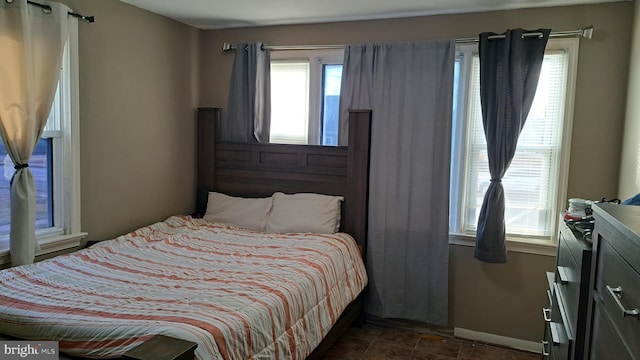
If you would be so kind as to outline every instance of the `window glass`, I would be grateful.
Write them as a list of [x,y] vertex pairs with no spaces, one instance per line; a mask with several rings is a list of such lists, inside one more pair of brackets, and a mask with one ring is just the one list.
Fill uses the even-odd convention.
[[[53,226],[52,168],[52,143],[51,139],[43,138],[38,143],[29,163],[29,167],[34,176],[36,189],[36,229],[41,229]],[[14,165],[7,153],[3,143],[0,141],[0,159],[2,159],[3,172],[0,178],[0,236],[8,235],[10,230],[10,184],[11,178],[14,172]]]
[[341,86],[342,68],[342,64],[334,64],[332,65],[323,65],[323,96],[322,129],[322,145],[338,145],[339,113],[340,90]]

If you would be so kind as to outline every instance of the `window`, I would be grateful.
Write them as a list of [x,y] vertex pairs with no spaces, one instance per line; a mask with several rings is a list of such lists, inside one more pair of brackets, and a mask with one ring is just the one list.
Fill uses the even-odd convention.
[[[87,234],[80,233],[80,193],[79,170],[79,139],[78,108],[77,19],[70,19],[69,38],[64,52],[60,78],[53,105],[42,136],[36,147],[29,164],[36,183],[36,234],[41,247],[41,253],[52,252],[79,245],[81,237]],[[0,264],[8,262],[10,219],[9,182],[14,171],[13,164],[6,152],[4,146],[0,141],[0,164],[3,168],[0,177],[0,237]]]
[[[560,40],[551,39],[548,44],[533,105],[519,139],[515,156],[502,182],[505,189],[505,218],[507,239],[541,243],[554,242],[558,215],[562,205],[560,199],[565,199],[568,158],[573,101],[573,85],[575,76],[578,39]],[[476,46],[459,46],[455,67],[454,124],[453,128],[450,215],[450,233],[460,235],[475,235],[479,213],[490,179],[479,92],[479,60]]]
[[311,50],[307,51],[272,51],[271,72],[271,125],[270,142],[281,143],[337,145],[339,104],[339,98],[342,70],[343,50]]

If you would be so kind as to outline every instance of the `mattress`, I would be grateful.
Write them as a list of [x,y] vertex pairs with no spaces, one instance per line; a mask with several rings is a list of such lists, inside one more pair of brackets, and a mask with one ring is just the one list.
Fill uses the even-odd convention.
[[348,234],[271,234],[246,230],[183,216],[174,216],[165,221],[142,228],[112,240],[101,242],[89,248],[38,263],[0,271],[0,333],[26,339],[59,341],[61,351],[72,355],[88,357],[117,357],[156,334],[171,336],[198,343],[195,356],[199,359],[304,359],[322,340],[348,304],[357,297],[367,283],[367,275],[355,241]]

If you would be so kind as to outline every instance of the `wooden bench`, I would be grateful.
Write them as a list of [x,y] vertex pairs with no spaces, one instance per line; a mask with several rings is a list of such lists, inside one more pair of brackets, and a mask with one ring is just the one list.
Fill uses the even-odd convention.
[[163,335],[155,335],[151,339],[128,351],[123,355],[123,359],[142,360],[194,360],[194,352],[197,345],[196,343]]

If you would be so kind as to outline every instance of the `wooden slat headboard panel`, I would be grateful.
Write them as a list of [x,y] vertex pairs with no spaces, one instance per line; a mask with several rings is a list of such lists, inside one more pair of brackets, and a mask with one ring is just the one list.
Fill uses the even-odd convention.
[[197,213],[205,214],[208,191],[222,192],[233,196],[252,197],[267,197],[278,191],[286,193],[310,192],[344,196],[342,230],[352,235],[362,247],[366,244],[366,223],[368,196],[368,181],[371,111],[357,110],[350,112],[349,122],[350,126],[349,146],[286,145],[282,144],[247,143],[224,142],[219,139],[222,110],[218,108],[198,108],[198,190]]

